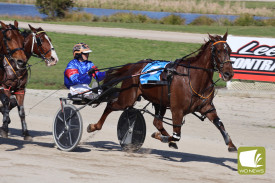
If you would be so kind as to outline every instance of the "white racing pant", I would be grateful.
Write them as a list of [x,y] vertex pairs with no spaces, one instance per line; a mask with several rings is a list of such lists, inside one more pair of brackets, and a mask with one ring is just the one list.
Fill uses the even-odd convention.
[[[70,92],[72,95],[79,94],[80,94],[91,89],[89,86],[90,85],[84,84],[78,84],[70,87]],[[91,90],[90,92],[88,92],[84,94],[84,98],[91,99],[95,98],[95,96]]]

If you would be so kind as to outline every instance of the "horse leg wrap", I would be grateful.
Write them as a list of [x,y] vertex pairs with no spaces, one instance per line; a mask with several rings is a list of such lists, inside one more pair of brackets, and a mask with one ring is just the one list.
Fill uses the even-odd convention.
[[215,118],[213,121],[214,125],[219,129],[225,141],[225,144],[228,145],[230,140],[229,140],[230,138],[227,132],[226,132],[223,124],[219,118]]
[[2,95],[1,98],[1,100],[3,104],[2,112],[3,114],[3,123],[9,124],[11,121],[9,116],[9,112],[10,112],[8,105],[9,107],[9,101],[8,97]]
[[179,141],[181,137],[180,134],[175,133],[177,132],[173,132],[172,139],[172,141]]
[[13,107],[17,106],[17,101],[14,95],[11,95],[10,100],[10,109],[15,108]]
[[2,130],[4,130],[7,134],[9,131],[8,125],[9,123],[8,122],[4,122],[2,126]]
[[24,136],[28,135],[27,125],[25,121],[25,115],[24,106],[18,106],[18,112],[21,119],[22,131],[22,132]]
[[165,136],[161,135],[161,142],[166,143],[170,142],[169,141],[168,138],[169,140],[169,136]]

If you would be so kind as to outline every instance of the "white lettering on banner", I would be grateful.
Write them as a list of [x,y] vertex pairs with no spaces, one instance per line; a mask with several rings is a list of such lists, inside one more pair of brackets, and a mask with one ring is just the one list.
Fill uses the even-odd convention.
[[275,47],[271,47],[264,45],[266,46],[259,46],[259,42],[255,41],[253,41],[249,43],[243,47],[238,51],[238,54],[251,55],[262,55],[271,56],[275,56]]
[[251,54],[251,55],[254,54],[250,51],[248,50],[250,50],[259,44],[256,43],[258,42],[253,42],[249,44],[244,47],[237,52],[240,54],[246,54],[244,55]]
[[236,69],[248,70],[263,71],[275,71],[275,62],[272,60],[257,59],[245,58],[241,58],[231,57],[230,59],[233,63],[233,68]]
[[266,38],[246,37],[230,36],[229,34],[227,41],[228,45],[230,46],[232,51],[230,56],[230,60],[231,60],[233,64],[232,66],[235,73],[233,79],[252,80],[256,81],[260,81],[275,82],[275,38]]

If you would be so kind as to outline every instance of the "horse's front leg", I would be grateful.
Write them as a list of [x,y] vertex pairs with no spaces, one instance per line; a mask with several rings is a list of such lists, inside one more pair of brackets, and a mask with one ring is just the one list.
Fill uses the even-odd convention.
[[[233,143],[229,135],[226,131],[224,126],[222,122],[218,116],[215,109],[214,111],[213,111],[208,113],[207,112],[206,116],[219,130],[221,133],[224,139],[226,145],[228,145],[228,150],[229,152],[233,152],[237,151],[237,149]],[[210,105],[209,106],[210,108]],[[213,106],[212,107],[213,109]]]
[[10,109],[9,111],[9,106],[10,100],[8,96],[2,93],[0,95],[0,99],[2,103],[2,106],[0,108],[1,113],[3,114],[3,124],[1,128],[0,126],[0,133],[3,138],[8,138],[8,134],[9,130],[8,126],[11,121],[9,115]]
[[32,137],[30,135],[28,131],[27,126],[25,119],[25,115],[24,104],[23,106],[25,93],[23,90],[22,92],[18,92],[18,94],[16,94],[17,104],[19,116],[21,120],[22,130],[22,134],[24,138],[24,140],[31,141],[32,141]]

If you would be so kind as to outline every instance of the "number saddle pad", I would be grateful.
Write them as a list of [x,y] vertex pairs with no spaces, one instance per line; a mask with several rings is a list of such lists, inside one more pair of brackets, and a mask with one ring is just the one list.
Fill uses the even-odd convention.
[[[170,61],[154,61],[152,62],[147,64],[143,69],[141,73],[147,72],[149,73],[143,74],[140,77],[140,83],[143,84],[161,84],[160,76],[166,66],[166,65],[170,63]],[[160,69],[155,71],[152,71],[156,69]],[[153,72],[150,72],[151,71]]]

